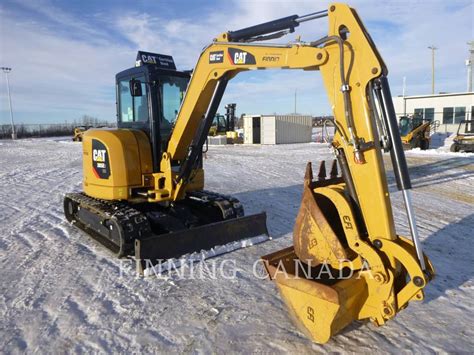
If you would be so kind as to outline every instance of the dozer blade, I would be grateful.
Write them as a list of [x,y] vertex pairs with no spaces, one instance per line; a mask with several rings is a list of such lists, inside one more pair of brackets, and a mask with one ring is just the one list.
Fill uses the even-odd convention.
[[263,213],[230,219],[193,228],[154,236],[144,239],[135,239],[135,257],[137,265],[137,272],[143,275],[145,270],[165,260],[178,258],[185,255],[195,253],[201,253],[200,260],[229,252],[247,246],[268,240],[269,236],[266,224],[266,213]]

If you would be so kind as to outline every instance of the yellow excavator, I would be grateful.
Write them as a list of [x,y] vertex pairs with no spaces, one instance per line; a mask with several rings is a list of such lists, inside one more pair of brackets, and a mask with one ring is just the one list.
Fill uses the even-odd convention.
[[[192,73],[177,71],[171,56],[139,52],[136,67],[120,73],[116,76],[118,129],[86,130],[83,139],[83,193],[67,193],[64,200],[66,218],[116,251],[119,256],[134,253],[139,271],[159,261],[228,242],[267,234],[265,215],[243,216],[242,206],[236,199],[204,190],[204,172],[202,162],[202,148],[228,82],[240,72],[259,69],[298,69],[310,72],[320,70],[334,115],[336,131],[332,145],[335,158],[328,175],[323,162],[315,179],[309,162],[306,169],[301,206],[294,226],[293,246],[262,257],[268,275],[275,282],[297,325],[314,341],[323,343],[354,320],[369,319],[376,325],[383,325],[413,301],[422,301],[424,288],[434,276],[433,266],[422,250],[411,200],[411,184],[387,78],[387,68],[355,10],[345,4],[335,3],[326,10],[303,16],[295,15],[235,31],[224,32],[203,50]],[[411,235],[407,238],[396,233],[382,151],[389,151],[398,188],[403,194]],[[310,42],[297,41],[286,44],[274,44],[266,42],[294,31],[301,23],[326,17],[328,21],[328,35]]]

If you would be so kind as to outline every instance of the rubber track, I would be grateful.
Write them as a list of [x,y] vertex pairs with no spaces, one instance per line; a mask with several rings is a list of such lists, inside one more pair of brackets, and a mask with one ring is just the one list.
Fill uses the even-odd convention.
[[[83,193],[67,193],[65,197],[75,202],[81,208],[87,209],[97,215],[105,224],[109,220],[114,220],[122,229],[121,233],[127,246],[128,253],[133,253],[134,243],[134,239],[143,239],[154,236],[145,213],[141,212],[134,208],[126,202],[96,199],[88,196]],[[227,219],[244,216],[244,211],[242,205],[236,198],[209,191],[203,190],[188,193],[188,198],[194,199],[220,208],[224,219]],[[95,230],[86,226],[76,216],[74,224],[81,229],[85,231],[108,248],[114,251],[118,246]]]

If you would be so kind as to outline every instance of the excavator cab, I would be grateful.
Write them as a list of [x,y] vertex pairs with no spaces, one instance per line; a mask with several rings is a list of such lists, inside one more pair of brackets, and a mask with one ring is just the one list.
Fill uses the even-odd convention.
[[154,172],[158,170],[162,154],[166,149],[178,112],[190,79],[190,72],[177,71],[172,56],[139,51],[137,55],[136,67],[125,70],[116,75],[117,115],[117,128],[141,130],[146,133],[150,141],[152,152]]

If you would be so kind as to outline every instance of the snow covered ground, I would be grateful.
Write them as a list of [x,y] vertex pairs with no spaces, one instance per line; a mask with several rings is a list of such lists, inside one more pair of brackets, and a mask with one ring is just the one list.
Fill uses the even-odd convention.
[[[437,277],[426,289],[426,300],[422,303],[413,303],[385,326],[377,328],[368,323],[356,322],[324,346],[311,343],[294,327],[272,282],[255,278],[252,267],[259,257],[290,245],[292,228],[300,201],[305,163],[331,158],[326,144],[309,144],[270,146],[211,146],[205,164],[208,189],[235,195],[242,201],[248,214],[266,210],[273,240],[212,259],[196,266],[201,276],[193,279],[174,270],[166,277],[135,278],[128,263],[121,270],[120,263],[108,251],[64,221],[62,210],[62,196],[65,192],[81,190],[81,144],[53,139],[0,142],[0,351],[5,352],[140,352],[144,351],[201,352],[366,352],[381,351],[395,353],[408,349],[415,352],[468,352],[474,350],[474,331],[471,323],[474,316],[474,155],[444,153],[439,150],[424,152],[413,151],[407,154],[414,187],[414,202],[424,248],[436,267]],[[400,194],[396,190],[393,176],[389,174],[397,231],[406,236],[409,232]],[[216,275],[209,266],[217,262],[222,272]]]

